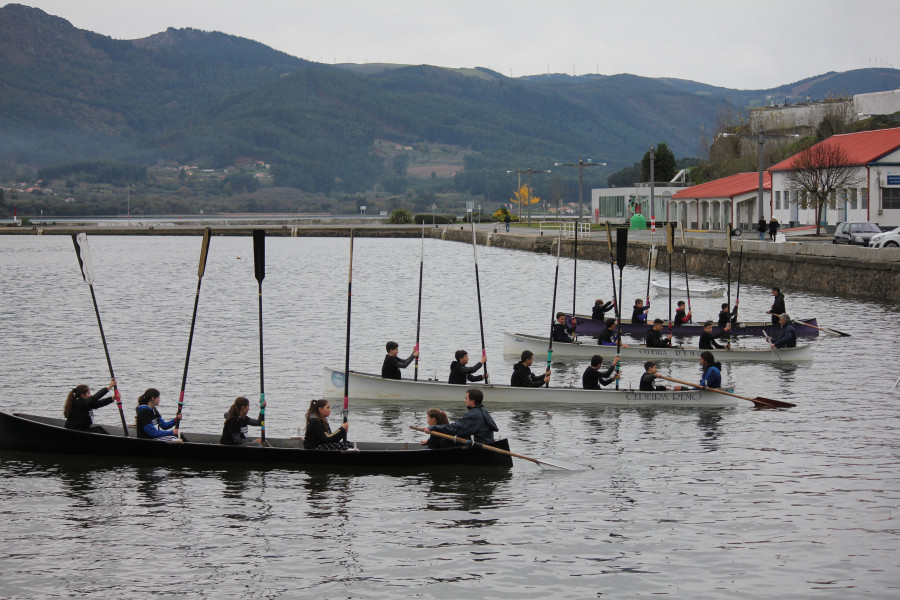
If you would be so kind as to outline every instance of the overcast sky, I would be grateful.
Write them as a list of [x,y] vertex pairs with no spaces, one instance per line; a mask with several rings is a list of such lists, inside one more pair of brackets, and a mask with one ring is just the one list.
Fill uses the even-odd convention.
[[24,0],[19,2],[67,19],[76,27],[122,39],[142,38],[172,27],[218,31],[255,40],[297,57],[320,62],[428,64],[449,67],[487,67],[512,77],[549,72],[614,74],[627,73],[650,77],[675,77],[736,89],[767,89],[830,71],[842,71],[870,67],[900,67],[900,36],[892,24],[900,13],[898,0],[556,0],[552,2],[527,0],[368,0]]

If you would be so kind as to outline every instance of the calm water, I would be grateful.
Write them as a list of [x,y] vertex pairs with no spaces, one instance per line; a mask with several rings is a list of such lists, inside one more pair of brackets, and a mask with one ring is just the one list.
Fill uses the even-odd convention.
[[[853,338],[819,337],[811,366],[725,365],[722,377],[744,395],[761,395],[797,402],[795,409],[630,409],[554,407],[552,394],[540,409],[491,411],[515,450],[530,455],[567,459],[593,468],[575,472],[548,472],[522,461],[507,473],[411,472],[360,475],[283,469],[262,470],[0,453],[0,509],[6,542],[0,552],[1,596],[10,598],[187,596],[205,598],[543,598],[554,597],[789,598],[897,598],[899,591],[897,392],[888,392],[897,377],[898,306],[803,293],[786,282],[773,282],[786,290],[788,311],[853,333]],[[81,279],[70,237],[0,237],[0,316],[4,325],[2,410],[59,416],[66,391],[82,381],[96,389],[109,378],[88,288]],[[90,237],[97,274],[95,288],[113,363],[127,407],[148,386],[163,390],[162,414],[173,415],[181,380],[197,278],[200,238]],[[344,365],[348,239],[269,238],[264,297],[265,373],[269,436],[293,435],[309,400],[321,394],[324,366]],[[219,431],[223,412],[237,395],[259,396],[257,288],[250,239],[213,238],[203,280],[186,393],[185,430]],[[414,240],[355,240],[351,367],[377,372],[387,339],[397,340],[405,356],[415,341],[420,242]],[[496,379],[507,379],[515,358],[502,356],[502,330],[544,333],[549,325],[555,258],[483,247],[478,249],[489,363]],[[445,379],[454,350],[462,347],[477,355],[480,343],[471,246],[426,241],[421,369]],[[424,423],[424,406],[351,405],[352,439],[417,440],[407,425]],[[579,262],[578,310],[611,295],[609,264]],[[745,318],[762,318],[772,299],[765,287],[744,285],[740,302]],[[646,270],[625,268],[625,302],[645,294]],[[572,260],[561,261],[559,309],[572,307]],[[554,386],[578,378],[585,364],[557,363]],[[696,318],[716,315],[721,299],[692,299]],[[675,377],[697,379],[699,368],[681,363],[662,367]],[[667,298],[653,295],[651,317],[667,314]],[[641,366],[626,364],[622,385],[638,382]],[[97,412],[100,422],[118,423],[114,404]],[[464,411],[460,405],[445,407],[453,418]],[[711,279],[691,279],[692,286],[719,283]]]

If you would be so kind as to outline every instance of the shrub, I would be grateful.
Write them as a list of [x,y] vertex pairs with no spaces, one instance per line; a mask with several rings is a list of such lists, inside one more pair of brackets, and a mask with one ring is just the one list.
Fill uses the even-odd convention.
[[417,213],[414,218],[414,222],[417,224],[431,224],[433,219],[434,224],[451,224],[456,222],[456,218],[455,215],[449,214],[436,214],[432,215],[432,213]]
[[387,221],[388,224],[413,224],[413,217],[409,210],[401,208],[399,208],[392,211]]

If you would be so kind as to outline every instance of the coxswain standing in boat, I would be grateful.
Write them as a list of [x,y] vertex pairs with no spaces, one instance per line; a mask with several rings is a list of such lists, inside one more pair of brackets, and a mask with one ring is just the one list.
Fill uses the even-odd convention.
[[179,436],[178,424],[181,419],[181,414],[170,420],[164,420],[157,408],[160,403],[160,393],[157,389],[149,388],[138,399],[138,405],[136,409],[136,432],[138,438],[165,441],[187,441],[183,436]]
[[605,320],[605,314],[615,306],[615,300],[604,303],[601,299],[597,299],[594,306],[592,308],[592,319],[595,320],[601,321]]
[[666,387],[662,385],[656,385],[655,382],[657,375],[658,366],[656,362],[652,361],[648,361],[644,363],[645,372],[641,377],[639,387],[639,391],[667,391]]
[[645,307],[643,299],[637,299],[636,298],[631,320],[632,324],[641,324],[646,325],[648,317],[648,313],[650,306],[649,302]]
[[796,347],[797,336],[796,331],[789,315],[782,313],[779,318],[779,324],[782,329],[782,333],[780,337],[772,342],[770,339],[770,345],[772,349],[792,348]]
[[728,341],[725,345],[721,345],[715,341],[718,338],[722,338],[727,337],[731,327],[730,323],[726,324],[723,331],[715,336],[712,332],[713,325],[712,321],[706,321],[703,326],[703,330],[700,337],[699,345],[699,349],[705,350],[720,349],[731,350],[731,345]]
[[709,351],[705,351],[701,353],[699,361],[703,371],[703,375],[700,381],[699,388],[689,388],[682,386],[676,386],[672,389],[678,391],[692,389],[721,388],[721,364],[715,360],[714,355]]
[[[618,338],[615,332],[616,324],[616,319],[612,318],[607,318],[605,322],[606,327],[601,333],[598,339],[598,345],[611,346],[617,346],[617,342]],[[621,347],[629,347],[625,344],[621,344]]]
[[615,369],[620,360],[620,356],[616,356],[609,367],[605,370],[601,371],[603,359],[602,355],[593,355],[590,364],[583,373],[582,380],[583,389],[594,390],[599,390],[603,386],[608,385],[620,377],[618,372],[614,376],[610,377]]
[[[116,397],[103,398],[108,392],[116,386],[116,379],[112,378],[106,387],[91,395],[89,386],[85,384],[79,384],[69,391],[65,401],[63,411],[66,418],[65,427],[69,429],[84,430],[90,430],[94,427],[93,418],[93,410],[108,405],[114,401]],[[101,432],[99,426],[96,431]]]
[[770,310],[766,311],[766,313],[771,315],[772,324],[776,326],[779,325],[779,316],[786,313],[785,298],[779,287],[773,287],[772,292],[774,299],[773,304]]
[[511,387],[540,387],[550,382],[551,369],[547,369],[545,373],[541,375],[535,375],[531,373],[530,367],[533,363],[533,353],[529,350],[524,350],[520,356],[521,360],[514,365],[510,383]]
[[646,338],[646,346],[649,348],[661,348],[672,347],[672,335],[670,332],[665,339],[662,336],[662,330],[664,322],[658,318],[654,320],[652,328],[648,332]]
[[262,410],[265,406],[265,401],[263,401],[258,418],[254,419],[248,417],[250,405],[249,399],[245,397],[238,397],[226,413],[220,444],[229,445],[262,446],[262,439],[250,440],[247,436],[250,425],[260,428],[264,416]]
[[567,324],[566,314],[562,312],[558,312],[556,315],[556,321],[553,325],[552,330],[552,338],[554,342],[567,343],[575,343],[575,339],[570,335],[574,333],[577,323],[573,317],[571,326]]
[[331,411],[330,403],[325,399],[316,399],[311,401],[310,406],[306,414],[306,425],[304,434],[303,445],[304,449],[333,450],[345,450],[352,446],[346,439],[350,423],[345,422],[333,433],[328,422]]
[[692,317],[692,313],[687,311],[685,301],[678,301],[677,306],[676,312],[673,325],[677,327],[690,322]]
[[457,350],[455,354],[455,359],[450,366],[450,374],[448,378],[448,383],[465,385],[468,382],[482,381],[485,375],[474,375],[482,366],[486,365],[486,356],[483,356],[481,361],[470,367],[466,366],[469,362],[468,353],[464,350]]
[[408,367],[415,358],[419,356],[419,352],[415,351],[405,360],[398,358],[399,346],[395,341],[389,341],[386,345],[387,354],[384,360],[382,368],[382,378],[399,380],[401,377],[400,369]]
[[484,396],[481,390],[475,389],[469,389],[465,394],[465,404],[468,410],[458,421],[444,425],[437,425],[425,427],[423,432],[428,433],[432,431],[467,439],[471,437],[478,443],[490,443],[494,441],[494,432],[499,431],[499,429],[488,412],[482,405]]

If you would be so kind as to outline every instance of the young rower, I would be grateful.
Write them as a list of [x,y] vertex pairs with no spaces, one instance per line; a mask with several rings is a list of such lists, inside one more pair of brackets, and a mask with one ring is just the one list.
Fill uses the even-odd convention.
[[672,347],[672,335],[670,332],[667,337],[663,340],[662,332],[664,321],[658,318],[654,320],[652,328],[648,332],[646,338],[646,346],[649,348],[659,348]]
[[718,338],[723,338],[727,337],[731,327],[730,323],[726,324],[723,331],[717,335],[713,335],[712,331],[713,325],[712,321],[706,321],[703,326],[703,330],[700,337],[699,346],[700,349],[710,350],[714,349],[731,349],[730,341],[725,343],[727,344],[721,345],[715,341]]
[[585,370],[582,377],[582,381],[583,389],[598,390],[603,386],[608,385],[620,377],[618,372],[614,376],[610,377],[615,369],[620,360],[620,356],[616,356],[609,367],[604,371],[600,371],[602,364],[604,358],[600,355],[594,355],[591,359],[591,363]]
[[108,405],[114,401],[116,397],[103,398],[116,384],[116,379],[112,378],[106,387],[91,395],[89,386],[85,384],[79,384],[69,391],[64,404],[63,413],[66,418],[65,427],[69,429],[90,430],[94,427],[93,418],[93,410]]
[[144,439],[154,439],[162,441],[188,441],[182,438],[178,439],[179,430],[177,426],[181,418],[181,414],[170,420],[164,420],[157,408],[161,402],[160,393],[157,389],[149,388],[138,399],[138,405],[136,409],[137,437]]
[[342,423],[336,432],[332,433],[328,420],[331,413],[330,403],[325,399],[316,399],[311,401],[310,406],[305,416],[306,422],[303,443],[304,449],[333,450],[344,450],[352,446],[346,439],[349,426],[347,422]]
[[[261,411],[257,419],[253,419],[248,416],[250,405],[249,399],[245,397],[238,397],[226,413],[220,443],[224,445],[262,446],[262,439],[250,440],[247,436],[249,425],[257,427],[261,426],[264,415]],[[264,401],[261,409],[265,407]]]
[[594,306],[592,308],[592,319],[601,321],[605,320],[605,313],[612,309],[615,305],[615,299],[605,303],[601,299],[597,299]]
[[655,381],[657,376],[658,366],[656,362],[652,361],[647,361],[644,365],[645,373],[641,376],[639,388],[640,391],[664,391],[668,389],[663,385],[656,386]]
[[468,389],[465,394],[465,405],[468,410],[458,421],[444,425],[436,425],[423,428],[426,433],[434,431],[467,439],[473,437],[475,442],[484,443],[494,442],[494,432],[499,431],[499,429],[489,413],[482,405],[484,396],[481,390],[475,389]]
[[474,375],[482,366],[486,365],[486,356],[483,356],[481,361],[470,367],[465,366],[469,363],[468,353],[464,350],[457,350],[455,354],[455,359],[450,366],[450,374],[448,378],[448,383],[465,385],[468,382],[482,381],[485,375]]
[[631,319],[632,324],[646,324],[647,322],[650,305],[649,302],[645,307],[643,299],[636,299],[635,302]]
[[[449,425],[450,421],[445,412],[436,408],[432,408],[427,411],[427,426],[432,427],[439,425]],[[420,441],[420,444],[425,445],[432,449],[458,446],[451,440],[434,435],[430,435],[428,439]]]
[[552,330],[552,338],[554,342],[569,343],[573,343],[576,341],[569,335],[575,332],[575,320],[572,321],[572,326],[567,325],[565,312],[558,312],[556,315],[556,321],[553,325]]
[[521,360],[514,365],[513,373],[509,384],[513,387],[540,387],[549,382],[551,374],[549,368],[544,374],[536,375],[532,374],[530,368],[534,361],[533,354],[530,350],[524,350],[520,356]]
[[[616,327],[616,319],[612,318],[608,318],[605,322],[605,328],[601,333],[598,339],[598,345],[611,346],[616,346],[618,338],[615,331]],[[623,343],[620,347],[627,347],[627,345]]]
[[399,345],[393,341],[386,342],[386,349],[387,353],[384,360],[382,368],[382,378],[401,380],[401,374],[400,369],[408,367],[412,363],[413,359],[419,356],[418,351],[414,351],[407,359],[398,359]]
[[692,315],[691,311],[687,313],[685,301],[678,301],[677,308],[674,320],[674,326],[680,326],[687,323],[690,323]]

